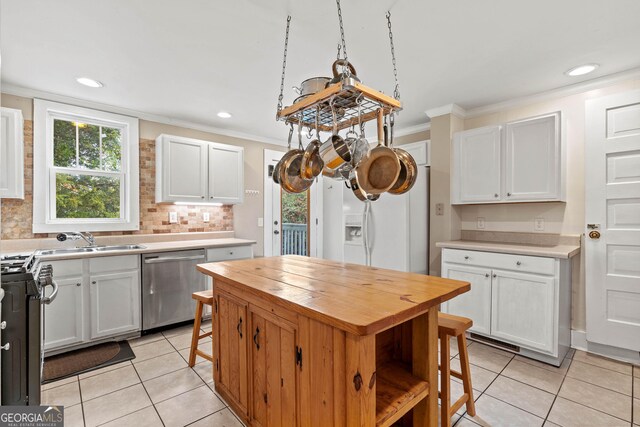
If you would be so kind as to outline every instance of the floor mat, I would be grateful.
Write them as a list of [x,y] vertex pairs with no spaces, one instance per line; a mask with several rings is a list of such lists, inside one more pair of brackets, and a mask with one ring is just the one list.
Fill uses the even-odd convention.
[[127,341],[122,341],[118,342],[109,342],[45,358],[42,379],[43,384],[95,370],[128,360],[134,359],[135,355]]

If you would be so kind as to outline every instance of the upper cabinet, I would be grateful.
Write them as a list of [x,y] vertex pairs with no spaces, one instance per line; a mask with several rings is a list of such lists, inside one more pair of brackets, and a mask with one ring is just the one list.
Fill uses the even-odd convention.
[[560,112],[508,123],[503,125],[484,127],[456,133],[454,137],[451,189],[452,204],[499,203],[547,201],[564,201],[564,159],[560,128]]
[[0,139],[0,198],[9,198],[24,199],[24,165],[23,142],[23,116],[20,110],[5,108],[1,108]]
[[244,169],[243,148],[234,146],[163,134],[156,139],[156,202],[161,203],[183,202],[188,203],[212,203],[235,204],[243,202],[244,190]]

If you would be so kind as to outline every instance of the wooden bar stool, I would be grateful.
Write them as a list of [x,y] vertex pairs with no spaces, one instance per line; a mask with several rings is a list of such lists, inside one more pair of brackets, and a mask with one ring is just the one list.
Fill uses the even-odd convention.
[[[213,356],[198,349],[198,343],[200,339],[207,337],[212,336],[213,330],[202,334],[200,332],[203,308],[204,305],[213,306],[213,290],[206,290],[208,291],[194,292],[191,297],[196,301],[196,308],[195,315],[189,359],[189,367],[193,367],[195,364],[196,356],[198,355],[212,362],[213,362]],[[212,328],[213,326],[213,318],[212,320]]]
[[[440,342],[441,361],[439,366],[441,373],[441,390],[439,394],[441,401],[441,426],[451,426],[451,418],[462,405],[466,403],[467,413],[471,416],[475,416],[475,408],[465,333],[473,324],[472,319],[438,312],[438,331]],[[457,372],[450,369],[450,337],[456,337],[457,339],[461,368],[461,372]],[[464,393],[457,401],[451,404],[450,387],[450,375],[462,380]]]

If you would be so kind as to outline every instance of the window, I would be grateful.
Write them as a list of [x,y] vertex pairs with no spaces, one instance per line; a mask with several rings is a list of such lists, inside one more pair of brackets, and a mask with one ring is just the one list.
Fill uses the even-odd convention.
[[92,231],[139,230],[139,209],[138,122],[135,118],[36,99],[34,103],[34,201],[33,232]]

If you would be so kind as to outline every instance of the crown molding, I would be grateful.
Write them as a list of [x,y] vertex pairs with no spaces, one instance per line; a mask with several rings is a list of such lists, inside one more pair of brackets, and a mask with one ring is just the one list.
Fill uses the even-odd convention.
[[544,102],[550,100],[598,89],[628,80],[636,78],[640,78],[640,67],[629,70],[596,78],[546,91],[531,95],[529,95],[466,110],[466,114],[465,118],[471,118],[494,113],[508,109],[540,102]]
[[37,98],[52,101],[70,104],[82,107],[134,117],[139,119],[201,131],[223,136],[231,137],[256,142],[280,146],[285,145],[282,140],[217,127],[186,120],[174,119],[169,117],[111,105],[48,92],[5,83],[3,83],[1,89],[2,93],[29,98]]
[[428,117],[432,119],[432,118],[448,114],[452,114],[462,119],[466,118],[467,114],[465,109],[454,103],[430,109],[425,111],[425,113]]
[[412,126],[401,128],[397,130],[394,130],[394,137],[400,137],[430,130],[431,126],[431,122],[426,122],[428,123],[424,123]]

